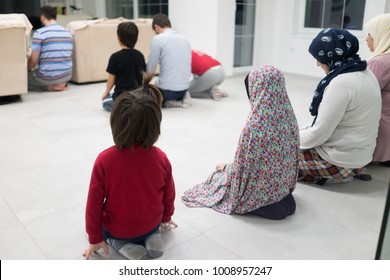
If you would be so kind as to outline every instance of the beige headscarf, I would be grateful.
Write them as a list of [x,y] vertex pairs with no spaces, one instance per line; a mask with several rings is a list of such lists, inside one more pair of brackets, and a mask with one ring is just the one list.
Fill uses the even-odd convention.
[[383,14],[375,17],[366,23],[364,27],[368,32],[373,39],[373,45],[374,49],[373,53],[373,57],[383,54],[387,54],[390,53],[390,13],[386,13],[388,14]]

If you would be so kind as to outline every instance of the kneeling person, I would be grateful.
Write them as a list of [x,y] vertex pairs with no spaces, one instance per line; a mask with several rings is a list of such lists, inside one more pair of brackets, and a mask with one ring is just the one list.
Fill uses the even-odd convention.
[[69,31],[56,22],[56,18],[57,16],[55,8],[48,6],[43,6],[40,11],[41,15],[40,17],[43,27],[35,31],[32,40],[32,53],[28,61],[28,90],[35,91],[43,91],[47,90],[52,91],[59,91],[67,89],[67,82],[71,79],[72,73],[72,65],[73,37]]

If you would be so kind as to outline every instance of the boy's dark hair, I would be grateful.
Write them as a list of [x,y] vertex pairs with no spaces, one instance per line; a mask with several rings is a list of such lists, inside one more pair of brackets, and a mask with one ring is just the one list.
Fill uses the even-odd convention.
[[137,89],[132,91],[122,93],[114,102],[110,119],[111,128],[115,145],[120,149],[130,148],[133,149],[135,145],[136,145],[146,148],[151,148],[157,140],[160,134],[160,126],[162,118],[161,106],[162,98],[160,91],[155,86],[148,84],[154,76],[153,74],[144,74],[144,85]]
[[138,36],[139,32],[138,28],[134,22],[129,21],[127,22],[123,22],[118,25],[117,30],[117,35],[120,42],[127,47],[133,49],[138,39]]
[[163,97],[161,91],[158,87],[151,83],[155,75],[154,73],[148,72],[144,72],[143,74],[142,87],[141,85],[142,91],[138,91],[139,93],[146,94],[150,95],[161,108],[163,101]]
[[155,15],[152,22],[152,27],[154,31],[155,29],[155,25],[157,25],[162,28],[167,27],[171,28],[171,24],[169,18],[164,14],[159,14]]
[[55,21],[57,17],[57,12],[55,8],[50,6],[42,6],[40,9],[40,14],[44,16],[46,19],[50,20],[54,19]]

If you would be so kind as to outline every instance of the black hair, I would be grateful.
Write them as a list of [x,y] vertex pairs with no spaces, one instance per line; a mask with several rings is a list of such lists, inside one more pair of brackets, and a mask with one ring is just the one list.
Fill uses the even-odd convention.
[[50,20],[54,19],[55,21],[57,17],[57,12],[55,8],[51,6],[42,6],[40,9],[40,14],[44,16],[46,19]]
[[155,74],[151,73],[143,73],[143,85],[135,90],[125,92],[116,98],[114,102],[110,118],[111,129],[115,145],[120,149],[130,148],[133,149],[135,145],[141,146],[145,148],[150,148],[157,140],[160,134],[160,126],[162,118],[161,106],[163,97],[157,87],[150,83]]
[[135,45],[138,39],[138,36],[139,32],[138,28],[134,22],[129,21],[127,22],[123,22],[118,25],[117,30],[117,35],[120,42],[127,47],[131,49],[134,48]]

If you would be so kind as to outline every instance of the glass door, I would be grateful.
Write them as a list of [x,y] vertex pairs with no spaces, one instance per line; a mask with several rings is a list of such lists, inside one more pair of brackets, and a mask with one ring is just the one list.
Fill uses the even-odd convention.
[[234,61],[234,67],[252,66],[253,56],[254,37],[255,27],[256,0],[236,0],[236,8],[235,31]]
[[161,13],[168,15],[168,0],[106,0],[106,13],[108,18],[115,18],[122,17],[130,19],[137,18],[153,18],[154,15]]
[[130,19],[134,19],[134,9],[133,0],[106,0],[106,12],[107,18],[115,18],[122,17]]

